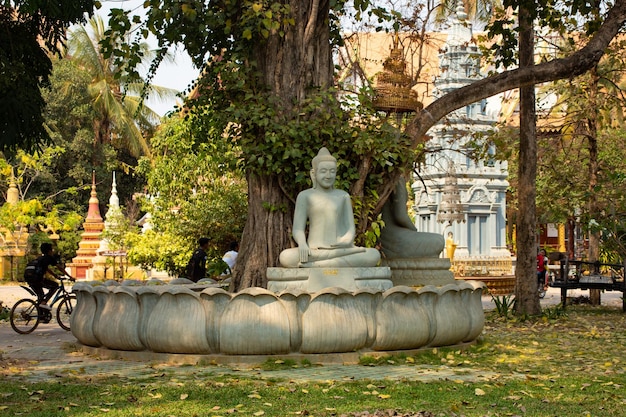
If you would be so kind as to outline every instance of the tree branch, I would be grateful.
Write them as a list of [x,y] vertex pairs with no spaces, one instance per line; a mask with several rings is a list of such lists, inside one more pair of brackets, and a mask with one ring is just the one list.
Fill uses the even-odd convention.
[[303,40],[303,45],[310,45],[314,32],[316,26],[316,22],[318,18],[319,6],[319,0],[313,0],[310,8],[310,12],[308,21],[305,28]]
[[433,125],[450,112],[480,100],[512,89],[580,75],[592,68],[598,63],[611,41],[619,32],[626,21],[626,0],[616,0],[615,4],[608,12],[605,21],[587,45],[568,57],[554,60],[530,67],[519,68],[494,75],[453,91],[436,100],[417,114],[407,127],[406,132],[413,140],[412,144],[414,148],[424,141],[424,135]]

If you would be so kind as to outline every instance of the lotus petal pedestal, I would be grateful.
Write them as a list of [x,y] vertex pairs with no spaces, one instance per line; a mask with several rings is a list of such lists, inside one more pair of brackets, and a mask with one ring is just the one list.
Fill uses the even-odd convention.
[[418,290],[404,286],[396,286],[382,292],[370,288],[352,291],[334,287],[311,293],[297,290],[275,293],[262,288],[248,288],[234,295],[218,288],[193,284],[144,286],[92,285],[82,281],[74,285],[78,305],[71,317],[71,331],[82,345],[99,349],[100,356],[122,351],[190,355],[195,361],[214,360],[233,361],[234,355],[249,356],[262,361],[257,355],[308,355],[403,351],[431,347],[455,345],[472,341],[483,331],[484,319],[481,298],[485,285],[477,282],[461,282],[440,287],[426,286]]

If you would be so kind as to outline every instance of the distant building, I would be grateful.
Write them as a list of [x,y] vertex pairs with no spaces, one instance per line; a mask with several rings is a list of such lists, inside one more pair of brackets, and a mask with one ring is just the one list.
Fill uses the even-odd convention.
[[[512,256],[507,244],[506,196],[508,171],[507,163],[495,160],[495,148],[490,149],[491,155],[478,161],[472,159],[470,143],[475,134],[493,129],[501,111],[508,115],[511,109],[504,109],[501,96],[469,105],[452,113],[428,131],[429,139],[426,144],[427,158],[415,168],[419,175],[412,179],[411,187],[415,194],[414,211],[416,228],[420,231],[440,233],[446,237],[451,232],[456,248],[454,254],[455,268],[460,275],[503,275],[512,273]],[[425,38],[416,42],[407,34],[399,34],[407,70],[415,81],[413,88],[424,107],[437,98],[486,76],[480,65],[480,51],[475,42],[471,25],[461,5],[452,18],[448,32],[428,33]],[[346,36],[346,46],[339,51],[337,58],[342,69],[339,81],[357,87],[364,85],[366,81],[382,71],[390,50],[397,51],[394,46],[398,39],[397,35],[365,33]]]
[[[431,138],[426,145],[428,153],[424,162],[418,166],[419,177],[411,184],[415,194],[416,227],[420,230],[445,234],[452,232],[456,247],[454,259],[460,261],[478,260],[481,267],[495,268],[489,261],[500,262],[512,259],[506,240],[506,196],[508,171],[506,161],[491,159],[492,153],[485,160],[473,160],[470,142],[474,140],[473,135],[493,129],[500,109],[499,104],[493,110],[486,99],[457,110],[434,126],[429,132]],[[440,75],[435,79],[433,96],[438,97],[485,77],[480,68],[480,52],[473,40],[472,29],[462,8],[458,8],[454,17],[445,43],[439,54]],[[456,219],[460,221],[453,220],[442,212],[446,182],[456,193]]]

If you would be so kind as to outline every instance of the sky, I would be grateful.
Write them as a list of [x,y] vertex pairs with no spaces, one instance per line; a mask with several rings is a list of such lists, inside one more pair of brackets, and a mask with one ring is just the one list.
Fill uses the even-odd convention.
[[[171,63],[163,62],[157,71],[153,80],[154,85],[171,88],[178,91],[184,91],[194,79],[198,76],[199,70],[194,68],[190,58],[184,51],[171,51],[175,53],[175,62]],[[106,24],[109,12],[111,8],[135,9],[138,14],[142,9],[143,0],[101,0],[102,8],[96,11],[96,14],[102,17]],[[161,116],[165,115],[168,111],[172,110],[176,104],[180,99],[176,98],[163,102],[159,102],[148,97],[147,105]],[[153,45],[156,47],[156,40]]]

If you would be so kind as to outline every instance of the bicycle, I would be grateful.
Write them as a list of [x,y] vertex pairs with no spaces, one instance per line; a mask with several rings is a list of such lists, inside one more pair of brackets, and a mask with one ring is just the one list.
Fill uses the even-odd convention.
[[[49,323],[52,319],[52,310],[39,307],[40,301],[33,289],[26,285],[19,285],[31,294],[35,299],[29,298],[19,299],[13,306],[10,311],[10,323],[13,330],[20,334],[28,334],[34,331],[40,323]],[[50,299],[49,304],[51,308],[58,303],[56,310],[56,319],[61,328],[70,332],[70,317],[76,305],[76,295],[72,294],[65,288],[64,281],[68,279],[75,282],[74,278],[66,274],[66,276],[59,277],[60,284]]]

